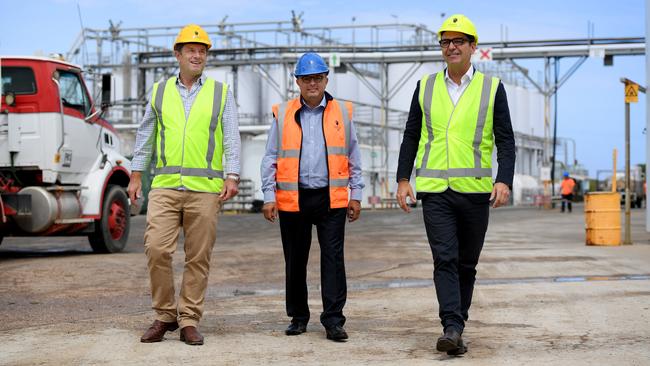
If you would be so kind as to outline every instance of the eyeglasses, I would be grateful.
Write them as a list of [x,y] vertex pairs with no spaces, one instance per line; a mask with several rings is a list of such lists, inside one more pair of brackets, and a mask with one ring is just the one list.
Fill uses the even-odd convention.
[[439,41],[439,43],[442,48],[448,48],[451,43],[452,43],[457,47],[464,45],[465,43],[470,41],[466,38],[464,38],[460,37],[460,38],[447,39],[443,39]]
[[303,82],[308,84],[312,82],[321,83],[325,78],[325,76],[321,74],[316,74],[318,75],[313,75],[301,76],[300,78]]

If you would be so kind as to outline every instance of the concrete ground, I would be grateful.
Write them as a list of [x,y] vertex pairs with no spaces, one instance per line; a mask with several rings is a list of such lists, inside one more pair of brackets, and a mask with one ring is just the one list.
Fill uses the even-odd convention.
[[[532,209],[508,208],[492,210],[490,225],[479,268],[473,304],[464,337],[470,351],[462,357],[451,357],[435,351],[435,341],[441,332],[432,280],[432,260],[419,209],[407,215],[397,211],[363,211],[360,221],[347,226],[346,253],[349,293],[345,311],[350,341],[338,344],[327,340],[317,318],[321,308],[319,292],[319,252],[317,242],[313,243],[309,277],[312,320],[305,335],[285,337],[283,260],[278,225],[267,224],[260,215],[222,215],[213,256],[204,316],[200,328],[206,339],[204,347],[192,347],[178,341],[178,331],[169,334],[163,343],[141,344],[138,339],[153,319],[143,244],[144,217],[135,217],[126,252],[108,255],[92,255],[84,238],[6,238],[0,247],[0,365],[29,365],[254,364],[427,364],[444,363],[482,365],[650,365],[650,234],[645,232],[645,210],[633,210],[633,246],[585,247],[584,218],[579,205],[572,214]],[[174,257],[176,278],[180,282],[183,254],[181,245]]]

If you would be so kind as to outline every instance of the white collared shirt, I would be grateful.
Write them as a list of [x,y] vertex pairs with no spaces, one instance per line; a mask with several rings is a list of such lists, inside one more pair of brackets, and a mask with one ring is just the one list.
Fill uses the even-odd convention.
[[448,69],[449,68],[445,69],[445,80],[448,92],[451,98],[454,105],[456,105],[460,97],[471,81],[473,77],[474,71],[473,65],[470,65],[468,71],[462,76],[460,85],[456,84],[449,76]]

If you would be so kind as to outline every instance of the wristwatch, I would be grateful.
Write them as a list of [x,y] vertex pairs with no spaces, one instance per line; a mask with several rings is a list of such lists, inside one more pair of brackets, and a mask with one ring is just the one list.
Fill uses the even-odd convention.
[[240,181],[240,176],[236,174],[227,174],[226,177],[226,179],[230,179],[235,181],[237,183],[241,182]]

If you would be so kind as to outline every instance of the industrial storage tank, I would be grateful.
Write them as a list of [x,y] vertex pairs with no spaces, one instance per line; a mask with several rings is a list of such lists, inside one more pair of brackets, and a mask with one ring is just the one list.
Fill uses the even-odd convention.
[[513,205],[533,205],[535,202],[535,197],[541,195],[543,192],[543,188],[540,183],[539,180],[532,176],[521,174],[514,174],[512,198]]
[[529,130],[527,133],[533,136],[544,137],[544,96],[536,90],[531,90],[529,94],[529,113],[528,117],[529,125]]
[[529,134],[529,99],[528,95],[529,93],[527,89],[521,86],[515,86],[514,90],[516,97],[517,102],[516,107],[516,113],[512,114],[513,130],[519,132],[526,134]]

